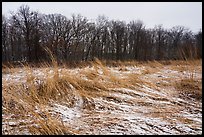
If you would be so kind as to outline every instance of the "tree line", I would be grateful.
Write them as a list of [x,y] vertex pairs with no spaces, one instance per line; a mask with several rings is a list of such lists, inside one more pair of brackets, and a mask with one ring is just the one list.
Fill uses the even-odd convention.
[[97,58],[107,60],[140,60],[144,61],[151,60],[188,59],[202,58],[202,31],[195,33],[183,26],[176,26],[169,29],[164,29],[162,25],[158,25],[150,29],[145,28],[145,26],[141,20],[134,20],[127,23],[125,21],[111,20],[104,16],[98,16],[97,20],[91,22],[85,17],[73,14],[69,20],[67,17],[60,14],[44,14],[30,10],[30,7],[26,5],[22,5],[17,11],[16,13],[12,13],[9,17],[2,15],[2,62],[39,62],[50,61],[49,50],[56,59],[58,63],[69,62],[88,61]]

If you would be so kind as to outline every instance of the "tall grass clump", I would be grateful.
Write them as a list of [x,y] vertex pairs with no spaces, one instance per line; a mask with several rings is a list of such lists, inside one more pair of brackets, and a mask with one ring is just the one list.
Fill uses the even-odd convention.
[[[178,68],[176,69],[184,73],[185,73],[185,78],[181,78],[181,80],[177,81],[176,80],[175,86],[176,88],[179,92],[179,96],[186,99],[193,99],[191,98],[198,100],[202,100],[202,79],[198,79],[196,75],[199,70],[197,69],[203,69],[201,68],[202,62],[202,60],[198,59],[196,59],[196,51],[195,53],[191,53],[194,51],[189,50],[189,54],[184,54],[184,53],[181,49],[181,55],[184,60],[180,61],[174,61],[174,64],[177,63],[177,65],[174,65]],[[200,66],[199,68],[196,66]]]
[[181,79],[179,82],[175,83],[176,90],[177,89],[179,92],[179,96],[182,98],[190,99],[193,98],[197,100],[202,100],[202,83],[201,81],[187,78],[185,79]]

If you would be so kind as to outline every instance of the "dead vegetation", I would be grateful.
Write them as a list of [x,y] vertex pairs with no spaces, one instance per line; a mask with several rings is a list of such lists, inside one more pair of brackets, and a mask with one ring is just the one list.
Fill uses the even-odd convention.
[[[166,112],[172,111],[170,105],[168,110],[163,108],[163,104],[157,102],[167,102],[175,104],[180,104],[175,101],[170,101],[171,95],[169,89],[175,87],[178,98],[193,98],[200,102],[202,98],[202,85],[201,80],[197,76],[198,72],[203,72],[200,70],[196,70],[201,66],[200,61],[190,62],[186,62],[168,61],[167,63],[154,61],[152,62],[143,62],[145,63],[131,61],[123,62],[106,62],[95,59],[95,61],[90,63],[90,66],[83,66],[83,69],[79,68],[74,68],[79,71],[73,71],[65,67],[59,67],[54,59],[53,68],[46,64],[44,67],[45,78],[39,78],[37,75],[33,74],[34,69],[28,65],[24,66],[23,69],[25,73],[25,83],[22,82],[10,84],[5,80],[3,78],[2,89],[2,103],[3,129],[2,134],[41,134],[45,135],[84,134],[86,127],[76,130],[72,124],[65,124],[62,118],[62,115],[52,110],[53,104],[60,104],[72,109],[78,108],[81,111],[91,111],[93,114],[100,110],[100,112],[105,110],[114,112],[115,111],[131,113],[130,112],[144,113],[145,109],[139,110],[140,106],[146,107],[150,110],[152,109],[151,113],[147,114],[155,117],[166,116]],[[175,78],[170,76],[166,78],[162,78],[164,74],[155,75],[165,68],[167,66],[170,70],[187,71],[191,73],[186,74],[187,78],[180,78],[175,82]],[[11,68],[4,66],[2,69],[3,74],[17,74],[20,68]],[[120,108],[120,104],[128,104],[131,111]],[[161,80],[166,80],[170,82],[174,81],[175,84],[166,84],[162,85]],[[91,132],[87,134],[98,134],[98,129],[97,132]],[[90,125],[90,130],[95,127]],[[29,120],[29,123],[25,122],[25,119]],[[128,91],[120,90],[121,89],[128,89]],[[127,130],[126,134],[132,133]],[[160,107],[157,110],[154,106]],[[148,102],[149,98],[153,102]],[[101,103],[97,101],[101,99]],[[45,68],[50,68],[46,71]],[[158,81],[161,83],[158,86]],[[110,133],[107,130],[105,133]],[[142,68],[139,70],[136,68]],[[154,104],[156,101],[158,104]],[[110,103],[116,103],[115,105]],[[155,115],[157,111],[158,115]]]
[[202,82],[200,80],[188,79],[183,79],[181,80],[177,83],[175,85],[179,92],[179,96],[182,98],[190,99],[194,98],[193,99],[201,100],[202,98]]

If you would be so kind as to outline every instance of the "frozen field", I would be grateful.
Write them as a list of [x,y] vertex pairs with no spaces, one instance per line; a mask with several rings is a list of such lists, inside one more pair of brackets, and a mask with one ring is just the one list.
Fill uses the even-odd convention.
[[[185,88],[185,84],[180,90],[178,84],[182,85],[182,80],[191,79],[195,82],[197,88],[192,88],[186,83],[186,89],[193,92],[201,92],[202,88],[202,68],[201,63],[197,65],[174,64],[164,65],[157,63],[152,63],[141,65],[110,67],[103,66],[99,63],[89,67],[71,69],[65,68],[54,68],[50,67],[44,68],[15,68],[5,71],[2,75],[2,93],[4,103],[2,107],[2,134],[41,134],[40,128],[44,128],[43,123],[37,122],[36,118],[43,119],[42,122],[49,122],[50,117],[61,123],[67,129],[67,133],[61,131],[61,134],[88,134],[92,135],[105,134],[123,134],[127,135],[131,134],[138,135],[163,135],[202,134],[202,99],[196,98],[190,94],[186,95]],[[54,99],[50,99],[47,103],[42,103],[38,101],[33,106],[29,99],[25,99],[22,87],[27,88],[33,84],[34,87],[39,87],[45,83],[58,79],[65,83],[61,89],[67,92],[60,91],[60,88],[52,92],[59,92]],[[39,114],[40,117],[35,116],[34,113]],[[32,126],[39,130],[32,130]],[[17,112],[22,109],[26,112]],[[49,134],[53,131],[48,132],[43,134]]]

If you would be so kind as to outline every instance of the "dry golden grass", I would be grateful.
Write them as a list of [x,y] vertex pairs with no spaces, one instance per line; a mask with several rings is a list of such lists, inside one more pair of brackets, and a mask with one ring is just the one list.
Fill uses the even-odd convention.
[[198,80],[186,78],[187,79],[183,79],[178,82],[175,83],[175,86],[176,88],[179,92],[179,96],[183,98],[188,98],[186,99],[193,98],[199,100],[203,99],[202,98],[202,80]]
[[179,91],[178,93],[180,97],[185,98],[193,98],[199,100],[203,99],[202,98],[202,79],[200,79],[196,78],[196,72],[202,72],[202,60],[188,60],[184,61],[172,61],[173,66],[172,64],[171,68],[174,70],[176,70],[180,72],[186,73],[185,76],[186,77],[179,80],[175,80],[177,81],[174,83],[175,88]]
[[62,120],[56,117],[57,118],[53,118],[48,112],[46,112],[43,114],[41,114],[33,112],[32,115],[33,115],[35,120],[35,121],[33,122],[38,124],[38,126],[31,126],[28,128],[29,132],[33,135],[74,135],[78,134],[78,132],[65,125],[64,124]]
[[[44,106],[48,106],[54,102],[61,104],[66,104],[66,106],[71,108],[75,106],[78,102],[77,96],[83,100],[82,108],[90,110],[95,109],[94,98],[103,97],[101,98],[112,99],[120,101],[121,100],[116,97],[110,94],[117,91],[111,90],[111,88],[127,88],[135,90],[140,91],[143,85],[159,91],[159,89],[157,85],[141,78],[142,75],[147,74],[152,74],[156,72],[165,65],[177,66],[172,69],[176,69],[183,71],[187,69],[191,72],[187,79],[183,79],[176,83],[175,86],[181,96],[186,96],[191,97],[197,99],[202,99],[202,85],[201,81],[196,80],[194,74],[194,69],[193,65],[200,65],[201,61],[190,62],[178,61],[159,62],[155,61],[149,62],[139,62],[133,61],[117,62],[111,61],[113,62],[101,61],[95,58],[94,62],[90,62],[90,67],[93,67],[93,69],[81,70],[79,75],[73,74],[68,71],[58,71],[59,67],[53,56],[52,58],[52,66],[54,72],[51,77],[48,73],[46,78],[41,80],[36,84],[37,80],[36,76],[32,74],[33,69],[34,68],[28,65],[24,65],[23,68],[26,73],[26,84],[17,84],[9,85],[4,82],[2,88],[2,97],[3,113],[4,115],[13,114],[17,115],[18,114],[23,116],[15,120],[24,119],[24,115],[31,115],[30,119],[36,126],[30,126],[26,127],[28,131],[32,134],[54,135],[75,134],[79,134],[79,132],[74,130],[70,127],[65,126],[62,120],[56,117],[54,117],[46,110]],[[129,73],[124,76],[126,77],[121,77],[111,71],[107,66],[118,66],[121,72],[127,71],[126,66],[146,66],[146,70],[143,70],[141,74],[133,73]],[[9,67],[4,65],[2,71],[4,73],[15,73],[18,68],[13,67]],[[37,107],[42,109],[44,114],[45,115],[41,115],[34,111]],[[51,66],[46,63],[39,66],[42,68],[46,68]],[[189,65],[182,68],[182,64]],[[78,67],[83,67],[87,65],[82,65]],[[62,67],[66,68],[66,64]],[[130,100],[129,102],[135,102]]]

